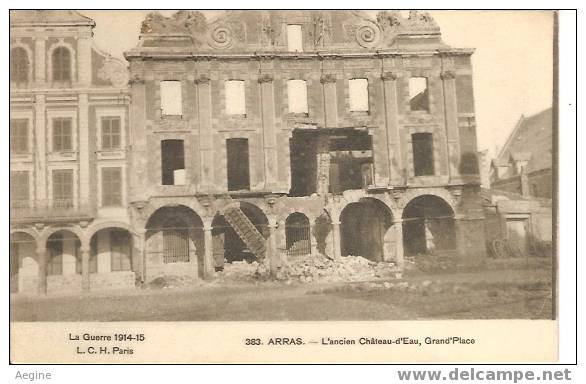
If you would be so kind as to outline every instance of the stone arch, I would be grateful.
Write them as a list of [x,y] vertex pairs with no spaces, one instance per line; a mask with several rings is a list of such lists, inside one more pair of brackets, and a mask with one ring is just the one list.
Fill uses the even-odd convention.
[[164,199],[158,199],[150,200],[142,209],[140,215],[143,219],[138,221],[143,221],[145,228],[148,221],[156,212],[162,208],[166,208],[174,206],[181,206],[187,208],[195,214],[202,220],[205,216],[206,211],[204,208],[196,199],[184,197],[178,197],[173,199],[173,203],[172,204]]
[[148,218],[145,227],[145,265],[143,266],[147,280],[168,276],[184,276],[193,278],[203,277],[204,269],[203,261],[205,252],[204,231],[204,224],[202,218],[191,208],[182,204],[164,205],[155,210]]
[[89,246],[90,251],[89,260],[89,273],[104,273],[128,271],[132,271],[136,270],[137,261],[134,257],[136,253],[134,250],[134,233],[126,223],[120,222],[104,222],[93,225],[88,232]]
[[11,230],[10,235],[9,257],[10,271],[10,292],[14,293],[26,291],[34,291],[35,287],[34,282],[30,279],[36,279],[38,272],[38,263],[37,256],[38,240],[34,232],[25,229],[21,230]]
[[439,198],[449,205],[452,211],[456,212],[457,209],[456,204],[456,200],[452,194],[448,190],[444,188],[413,188],[409,189],[403,193],[397,205],[399,209],[400,208],[404,209],[407,205],[411,201],[420,196],[427,195],[431,195]]
[[76,235],[80,241],[82,248],[87,248],[89,244],[89,239],[88,239],[84,230],[77,226],[56,226],[54,227],[48,227],[43,230],[39,239],[41,247],[44,243],[45,245],[51,235],[60,231],[68,231]]
[[16,42],[12,44],[10,44],[10,52],[12,57],[12,53],[13,49],[22,49],[25,51],[27,58],[28,62],[27,73],[27,82],[30,83],[34,81],[33,76],[33,69],[34,65],[33,60],[33,53],[31,49],[28,45],[24,44],[21,42]]
[[405,254],[410,255],[425,254],[456,249],[455,211],[450,203],[441,197],[433,194],[423,194],[414,198],[408,202],[403,211],[402,222],[403,220],[403,237]]
[[346,256],[350,255],[361,256],[377,262],[390,259],[394,248],[392,245],[394,240],[392,228],[393,222],[393,217],[392,210],[382,200],[370,197],[364,197],[356,201],[346,205],[340,214],[340,247],[342,256]]
[[245,260],[250,261],[254,260],[256,257],[248,248],[243,239],[241,239],[237,232],[225,218],[225,213],[232,208],[237,207],[246,215],[265,240],[269,237],[269,219],[264,210],[257,205],[249,202],[239,201],[233,201],[228,204],[214,216],[212,223],[212,229],[214,264],[216,268],[222,269],[225,261],[229,262]]
[[72,45],[66,42],[62,39],[59,39],[59,41],[53,44],[48,48],[47,53],[47,73],[46,77],[50,82],[54,82],[53,75],[53,54],[56,49],[60,48],[64,48],[69,51],[70,59],[70,70],[71,76],[70,81],[74,83],[77,79],[77,70],[76,51]]
[[46,270],[48,276],[53,275],[57,276],[66,275],[81,275],[82,271],[82,248],[87,245],[84,243],[85,235],[82,231],[74,227],[60,227],[47,233],[45,242],[46,250]]
[[310,219],[304,213],[298,212],[290,213],[285,220],[285,249],[287,256],[305,255],[311,253]]
[[133,235],[138,235],[132,228],[130,224],[120,221],[103,221],[105,222],[94,223],[88,228],[87,233],[87,238],[90,239],[98,232],[103,229],[111,228],[115,228],[122,229],[126,230]]

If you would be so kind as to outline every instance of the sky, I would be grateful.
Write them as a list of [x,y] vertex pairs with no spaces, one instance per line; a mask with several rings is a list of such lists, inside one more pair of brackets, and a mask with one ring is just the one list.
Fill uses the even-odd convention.
[[[553,13],[548,11],[432,11],[431,14],[440,26],[444,42],[456,48],[475,48],[476,52],[472,56],[478,144],[479,151],[487,149],[492,157],[502,145],[522,115],[530,116],[552,106],[553,56],[552,48],[553,40]],[[94,31],[95,41],[98,47],[116,57],[123,59],[123,52],[137,45],[141,22],[149,11],[132,10],[124,11],[85,10],[80,12],[96,21],[96,26]],[[209,20],[219,16],[221,11],[202,11]],[[160,11],[165,15],[170,15],[174,11]],[[367,11],[373,18],[377,11]]]

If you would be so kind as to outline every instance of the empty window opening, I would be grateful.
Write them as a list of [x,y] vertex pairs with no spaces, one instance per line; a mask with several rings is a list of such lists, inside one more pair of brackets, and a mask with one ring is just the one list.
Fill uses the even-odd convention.
[[227,169],[228,191],[249,190],[250,188],[249,154],[249,148],[248,139],[243,138],[226,139],[227,161]]
[[102,170],[102,206],[106,207],[111,206],[122,206],[122,171],[120,167],[103,167]]
[[103,117],[101,120],[101,129],[102,127],[101,136],[101,144],[103,150],[117,150],[121,148],[121,124],[120,117]]
[[53,192],[53,208],[69,208],[73,206],[73,170],[69,169],[65,169],[61,170],[52,170]]
[[288,216],[285,223],[286,247],[286,252],[287,256],[296,256],[311,254],[310,224],[309,219],[304,214],[296,212]]
[[293,52],[303,52],[302,25],[291,24],[287,26],[287,41],[288,51]]
[[316,192],[317,172],[317,140],[316,135],[312,132],[307,132],[295,130],[290,141],[291,175],[291,183],[290,196],[308,196]]
[[163,232],[163,262],[168,263],[189,262],[190,258],[189,245],[189,231],[185,222],[178,218],[173,218],[166,223],[166,228]]
[[403,242],[406,255],[431,254],[441,251],[454,250],[456,247],[456,238],[454,217],[454,213],[451,207],[442,199],[438,197],[430,195],[424,195],[411,200],[404,209],[403,218]]
[[288,105],[289,113],[301,113],[308,114],[307,93],[307,88],[306,81],[296,79],[298,80],[290,80],[287,82],[288,90]]
[[350,111],[363,112],[369,111],[369,102],[368,83],[368,79],[350,79],[349,82]]
[[52,62],[53,80],[57,82],[71,81],[71,54],[68,48],[64,47],[58,47],[53,51],[52,58]]
[[62,230],[51,235],[48,239],[46,245],[48,253],[47,269],[46,271],[47,275],[66,275],[81,274],[82,267],[81,262],[81,243],[77,236],[68,231]]
[[429,111],[428,79],[425,77],[411,77],[409,80],[409,89],[410,107],[411,111]]
[[161,81],[160,84],[161,108],[161,114],[164,116],[182,116],[182,89],[180,81]]
[[28,119],[10,119],[10,150],[12,154],[25,154],[29,152],[28,133]]
[[230,115],[246,115],[245,94],[245,81],[237,80],[230,80],[225,82],[226,113]]
[[18,83],[24,83],[28,82],[29,68],[30,65],[27,53],[25,49],[20,47],[11,49],[10,66],[10,81]]
[[330,161],[329,178],[329,192],[336,194],[348,190],[369,188],[373,183],[373,166],[372,137],[365,131],[351,130],[330,135],[329,146]]
[[184,149],[184,144],[183,140],[172,139],[170,140],[162,140],[161,143],[162,178],[162,185],[184,185],[186,180],[185,170]]
[[72,151],[73,148],[72,143],[72,120],[69,118],[54,118],[53,121],[53,152],[59,152]]
[[434,167],[433,144],[433,137],[431,133],[417,133],[412,135],[413,162],[414,168],[414,176],[421,176],[434,175]]

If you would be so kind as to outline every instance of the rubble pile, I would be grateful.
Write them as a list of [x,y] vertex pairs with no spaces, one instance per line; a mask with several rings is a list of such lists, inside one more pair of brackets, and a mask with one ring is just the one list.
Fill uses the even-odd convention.
[[279,280],[287,280],[298,281],[304,283],[317,282],[351,282],[372,280],[385,277],[387,278],[394,277],[396,272],[394,263],[383,262],[377,263],[359,256],[345,256],[334,260],[320,254],[316,255],[309,255],[292,258],[281,267],[277,276]]
[[223,271],[216,273],[216,277],[222,280],[246,281],[257,280],[267,277],[270,268],[265,263],[254,261],[250,263],[244,260],[242,261],[234,261],[230,263],[225,263]]

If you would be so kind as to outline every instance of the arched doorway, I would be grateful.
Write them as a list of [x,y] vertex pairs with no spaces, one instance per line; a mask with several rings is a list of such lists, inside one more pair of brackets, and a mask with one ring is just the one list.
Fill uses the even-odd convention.
[[164,276],[185,276],[194,278],[203,277],[204,268],[203,264],[204,254],[204,239],[203,222],[198,214],[186,206],[163,206],[153,213],[147,222],[145,238],[145,258],[143,270],[147,281]]
[[[250,262],[257,259],[257,255],[254,254],[231,224],[227,220],[224,215],[218,214],[214,217],[212,224],[213,247],[214,265],[217,270],[223,268],[225,262],[241,261],[244,260]],[[269,234],[267,217],[261,209],[255,205],[247,202],[235,202],[240,209],[264,239],[268,238]]]
[[95,273],[104,273],[128,271],[134,270],[133,253],[133,240],[131,235],[126,229],[115,227],[108,227],[99,230],[92,235],[90,242],[90,249],[89,270],[90,274]]
[[453,250],[456,246],[456,242],[454,212],[448,203],[441,198],[433,195],[423,195],[415,198],[408,203],[403,212],[403,236],[405,255],[427,254],[445,250]]
[[30,279],[36,279],[38,272],[38,264],[36,254],[36,241],[30,234],[22,232],[17,232],[10,235],[10,250],[9,254],[10,262],[10,292],[14,293],[26,291],[29,287],[31,291],[35,289],[34,282]]
[[311,253],[310,222],[306,215],[302,213],[296,212],[288,216],[285,222],[285,226],[286,250],[287,256],[293,256],[306,255]]
[[82,257],[81,252],[81,241],[75,233],[66,229],[62,229],[51,234],[46,241],[46,260],[47,292],[57,291],[64,292],[81,290]]
[[362,256],[370,260],[377,262],[387,260],[390,256],[391,250],[392,234],[390,229],[392,225],[392,214],[385,204],[376,199],[368,198],[363,198],[359,202],[351,203],[344,208],[340,215],[341,227],[341,252],[342,256],[354,255],[355,256]]

